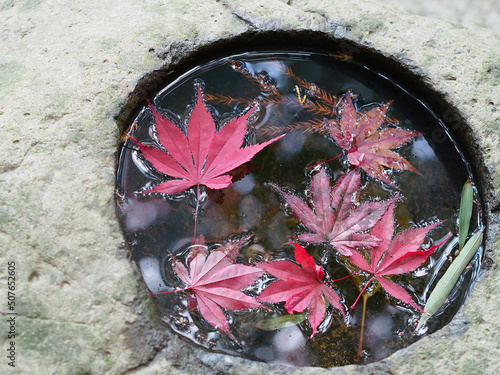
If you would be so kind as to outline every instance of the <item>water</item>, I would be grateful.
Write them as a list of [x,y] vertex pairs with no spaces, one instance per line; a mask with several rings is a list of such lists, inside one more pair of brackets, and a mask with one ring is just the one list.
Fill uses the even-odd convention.
[[[334,57],[320,54],[280,53],[249,53],[213,61],[189,71],[156,94],[154,105],[178,123],[185,123],[192,108],[195,82],[202,82],[209,106],[219,124],[243,112],[252,104],[259,103],[260,113],[252,120],[246,141],[252,144],[286,133],[285,137],[269,146],[233,173],[235,183],[222,190],[201,189],[199,217],[196,232],[206,238],[208,252],[230,239],[249,235],[236,262],[243,264],[293,258],[293,247],[284,245],[292,235],[308,230],[295,219],[278,193],[268,186],[269,181],[296,193],[304,199],[315,169],[307,169],[317,163],[334,157],[343,151],[329,137],[322,124],[323,117],[331,116],[332,106],[350,90],[360,111],[365,111],[393,100],[387,115],[405,129],[424,133],[396,150],[421,173],[394,171],[389,174],[399,188],[383,183],[363,173],[360,201],[390,198],[399,192],[405,198],[398,202],[395,210],[396,232],[412,227],[443,221],[427,238],[424,244],[429,245],[451,232],[453,237],[416,272],[395,277],[422,306],[434,284],[449,264],[448,256],[455,254],[461,188],[466,179],[475,180],[471,168],[452,139],[448,137],[435,139],[436,129],[442,129],[442,122],[424,103],[391,80],[354,61],[339,61]],[[338,312],[330,308],[313,339],[309,339],[311,329],[306,320],[275,330],[263,330],[261,324],[265,319],[287,314],[282,304],[273,305],[271,310],[225,311],[236,342],[203,320],[196,308],[187,309],[186,293],[161,294],[152,297],[161,320],[175,331],[203,347],[252,359],[301,366],[333,367],[354,363],[359,342],[362,302],[354,310],[348,309],[359,293],[351,278],[334,283],[347,309],[345,321]],[[136,193],[162,181],[164,177],[145,163],[132,142],[127,140],[121,145],[117,175],[117,211],[134,260],[138,263],[146,285],[152,293],[184,287],[172,270],[171,254],[185,262],[193,240],[196,187],[171,197]],[[413,334],[420,313],[380,291],[368,299],[362,356],[357,363],[363,364],[382,359],[417,340],[426,333]],[[435,331],[450,321],[465,298],[480,265],[481,249],[452,294],[452,299],[428,324],[427,333]],[[127,132],[141,142],[153,144],[153,118],[145,105],[138,113]],[[336,278],[349,275],[333,253],[325,253],[325,245],[306,246],[318,265],[323,258],[325,271]],[[325,164],[332,182],[349,169],[346,156]],[[272,277],[264,277],[246,291],[253,296],[270,284]],[[483,225],[480,206],[476,204],[470,231],[475,231]]]

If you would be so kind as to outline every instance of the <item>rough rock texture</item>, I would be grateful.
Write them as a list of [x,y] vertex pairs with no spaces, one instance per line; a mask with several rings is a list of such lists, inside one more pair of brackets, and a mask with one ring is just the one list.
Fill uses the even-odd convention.
[[[168,0],[113,0],[104,2],[92,0],[8,0],[0,3],[0,128],[2,132],[0,152],[0,266],[1,297],[6,301],[7,261],[16,262],[17,359],[15,369],[8,367],[5,355],[0,358],[0,372],[4,374],[273,374],[500,374],[500,286],[498,220],[500,185],[500,45],[498,32],[489,29],[469,28],[402,13],[376,1],[266,0]],[[122,121],[137,100],[152,90],[171,66],[202,46],[248,32],[308,29],[356,43],[398,60],[444,96],[454,109],[442,113],[449,123],[466,136],[481,174],[482,192],[487,206],[488,224],[485,269],[463,309],[449,326],[380,362],[363,367],[353,366],[330,369],[298,368],[262,364],[206,352],[184,342],[158,325],[136,267],[130,262],[114,212],[114,180],[116,149]],[[2,317],[0,340],[2,349],[7,348],[7,324]]]
[[430,17],[435,17],[450,22],[464,25],[469,27],[474,26],[489,27],[500,31],[500,2],[493,0],[399,0],[383,0],[383,2],[399,7],[407,12]]

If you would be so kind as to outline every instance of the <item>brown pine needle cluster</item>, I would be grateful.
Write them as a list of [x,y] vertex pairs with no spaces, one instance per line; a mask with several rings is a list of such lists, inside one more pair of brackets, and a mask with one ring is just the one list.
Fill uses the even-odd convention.
[[294,131],[300,131],[304,133],[308,133],[313,132],[321,134],[327,134],[328,130],[325,126],[323,121],[319,119],[314,119],[306,121],[295,122],[291,124],[281,126],[277,125],[268,125],[259,129],[259,133],[266,136],[275,136],[287,133]]
[[[342,103],[341,99],[328,93],[323,89],[301,77],[297,76],[290,67],[281,62],[275,61],[279,71],[296,83],[292,94],[285,94],[280,92],[273,79],[263,73],[253,73],[242,62],[235,60],[229,60],[229,66],[236,72],[241,74],[256,85],[263,95],[257,99],[262,107],[267,108],[282,106],[286,108],[296,109],[296,113],[292,119],[278,116],[273,124],[266,124],[259,128],[259,133],[266,135],[283,134],[290,131],[315,132],[326,135],[327,131],[323,123],[323,117],[331,117]],[[234,104],[247,105],[251,104],[253,100],[249,98],[236,98],[229,95],[211,94],[206,94],[206,101],[229,106]],[[299,116],[304,117],[307,119],[299,119]]]
[[330,105],[330,107],[335,106],[338,99],[329,94],[324,90],[320,88],[315,84],[308,81],[298,76],[293,72],[291,68],[280,62],[279,64],[281,73],[289,77],[296,82],[297,82],[298,86],[304,90],[309,98],[318,100],[323,102],[324,105]]
[[261,73],[253,74],[246,68],[245,64],[239,61],[235,60],[229,60],[229,64],[232,69],[237,72],[242,74],[250,81],[255,83],[263,93],[270,95],[281,95],[278,90],[275,83],[271,80],[269,76]]
[[120,138],[120,143],[122,143],[122,144],[131,136],[133,136],[138,126],[138,124],[135,120],[134,122],[129,128],[124,131],[123,132]]
[[212,94],[205,93],[205,99],[210,102],[215,102],[219,104],[226,105],[240,104],[241,105],[249,105],[253,100],[249,98],[235,98],[228,95]]

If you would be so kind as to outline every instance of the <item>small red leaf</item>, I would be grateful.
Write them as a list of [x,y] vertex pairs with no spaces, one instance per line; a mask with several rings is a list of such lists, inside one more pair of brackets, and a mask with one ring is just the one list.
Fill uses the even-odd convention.
[[324,272],[320,265],[316,265],[314,260],[307,252],[303,247],[297,244],[294,244],[295,248],[295,259],[297,263],[301,266],[303,270],[312,272],[312,275],[318,279],[318,280],[322,280],[324,276]]
[[344,315],[344,310],[337,293],[321,281],[325,272],[315,263],[313,258],[309,255],[303,247],[294,243],[295,247],[295,259],[301,266],[289,261],[274,261],[257,265],[279,279],[265,289],[259,296],[259,301],[272,303],[285,302],[285,308],[290,315],[296,312],[302,312],[309,308],[308,319],[312,329],[311,338],[315,335],[317,328],[323,319],[326,311],[326,303],[325,298],[337,309]]

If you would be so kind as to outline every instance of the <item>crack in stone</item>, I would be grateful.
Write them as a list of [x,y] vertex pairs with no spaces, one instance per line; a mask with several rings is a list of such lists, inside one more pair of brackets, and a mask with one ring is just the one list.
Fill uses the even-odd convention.
[[249,20],[244,16],[235,11],[232,11],[233,16],[234,16],[240,21],[244,24],[247,25],[249,29],[253,30],[257,30],[259,28],[253,22]]

